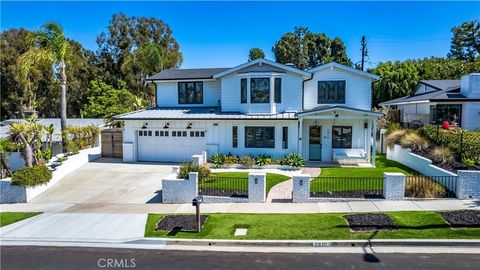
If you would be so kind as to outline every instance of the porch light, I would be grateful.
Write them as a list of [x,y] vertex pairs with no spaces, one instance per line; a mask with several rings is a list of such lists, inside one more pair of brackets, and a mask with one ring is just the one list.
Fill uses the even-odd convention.
[[167,122],[164,126],[163,128],[166,129],[170,128],[169,127],[169,122]]
[[146,122],[142,125],[141,129],[146,129],[148,125],[148,123]]
[[366,120],[364,123],[364,128],[367,129],[368,127],[368,123]]
[[191,124],[190,122],[186,128],[187,129],[192,129],[192,122]]

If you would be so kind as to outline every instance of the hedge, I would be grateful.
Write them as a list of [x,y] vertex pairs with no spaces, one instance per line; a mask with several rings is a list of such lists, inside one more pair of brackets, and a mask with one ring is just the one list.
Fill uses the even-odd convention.
[[17,171],[13,174],[11,184],[26,187],[34,187],[43,184],[48,183],[52,177],[52,172],[47,167],[43,165],[38,165],[40,166],[36,166],[29,168],[30,167],[25,167]]
[[419,132],[430,140],[440,145],[450,148],[456,155],[462,159],[469,159],[473,160],[477,163],[480,163],[480,156],[478,152],[480,148],[480,131],[471,131],[463,130],[463,136],[461,129],[457,129],[445,130],[440,127],[437,134],[437,126],[426,125],[419,129]]

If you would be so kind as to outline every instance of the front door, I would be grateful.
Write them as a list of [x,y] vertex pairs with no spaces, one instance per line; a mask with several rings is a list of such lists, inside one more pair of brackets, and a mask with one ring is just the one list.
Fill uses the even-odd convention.
[[309,129],[309,160],[316,161],[320,161],[321,159],[321,150],[322,146],[321,141],[321,126],[316,125],[314,126],[310,126]]

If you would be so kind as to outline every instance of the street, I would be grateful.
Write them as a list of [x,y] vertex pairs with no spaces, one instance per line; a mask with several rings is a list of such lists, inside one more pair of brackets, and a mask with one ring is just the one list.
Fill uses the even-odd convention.
[[446,269],[478,269],[480,262],[479,254],[341,254],[313,254],[265,253],[204,252],[194,251],[178,251],[127,249],[94,248],[52,247],[35,247],[1,246],[1,263],[0,268],[4,270],[17,269],[135,269],[193,269],[198,270],[209,269],[226,269],[230,270],[241,269],[326,269],[420,269],[424,270],[431,269],[439,270]]

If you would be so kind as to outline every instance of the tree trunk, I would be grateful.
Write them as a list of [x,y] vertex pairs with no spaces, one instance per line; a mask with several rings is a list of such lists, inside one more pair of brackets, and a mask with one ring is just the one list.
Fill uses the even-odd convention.
[[[4,153],[0,153],[0,161],[1,165],[7,173],[8,176],[12,176],[12,173],[8,165],[6,160],[5,155]],[[3,176],[3,170],[2,172],[2,178]]]
[[23,143],[25,147],[25,156],[26,166],[30,168],[33,166],[33,153],[32,148],[29,143],[26,139],[24,135],[25,134],[19,134],[18,136]]
[[62,136],[61,136],[63,152],[66,153],[67,151],[67,143],[66,139],[64,135],[64,131],[67,127],[67,103],[66,96],[67,84],[65,68],[65,63],[62,63],[61,74],[60,88],[61,94],[61,109],[60,113],[61,123],[61,132]]

